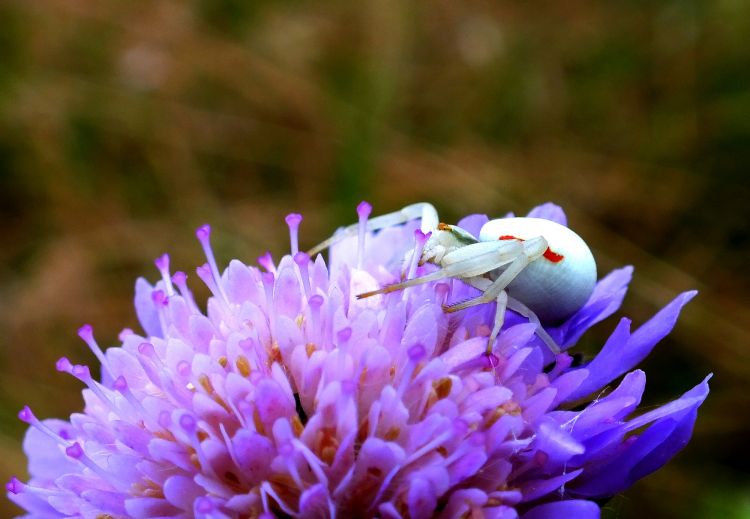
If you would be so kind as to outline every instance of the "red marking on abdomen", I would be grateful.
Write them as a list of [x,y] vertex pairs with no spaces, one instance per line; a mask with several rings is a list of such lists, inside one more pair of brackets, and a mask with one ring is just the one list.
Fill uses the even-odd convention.
[[543,254],[543,257],[549,261],[554,263],[558,263],[564,259],[564,256],[554,252],[548,247]]
[[[560,254],[554,252],[548,247],[543,254],[543,257],[549,261],[554,263],[558,263],[564,259],[564,256]],[[512,240],[525,241],[524,239],[511,235],[503,235],[498,238],[498,240]]]

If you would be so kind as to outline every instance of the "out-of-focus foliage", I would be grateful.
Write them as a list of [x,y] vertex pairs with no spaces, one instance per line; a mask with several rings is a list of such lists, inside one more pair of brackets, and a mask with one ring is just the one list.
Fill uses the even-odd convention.
[[[303,212],[302,242],[310,246],[355,217],[351,208],[364,197],[381,213],[421,199],[435,202],[447,222],[472,211],[500,215],[551,199],[564,206],[574,227],[594,247],[602,272],[631,262],[637,274],[624,311],[640,323],[677,292],[694,287],[703,291],[687,310],[672,339],[660,346],[645,367],[651,375],[647,397],[653,404],[686,389],[708,371],[717,373],[691,445],[669,466],[606,505],[611,517],[748,517],[750,405],[746,382],[750,369],[749,183],[750,143],[750,3],[736,0],[648,2],[481,2],[368,0],[327,2],[215,0],[131,2],[8,0],[0,5],[0,427],[1,477],[26,471],[19,444],[24,429],[14,415],[27,402],[43,417],[64,416],[81,407],[78,384],[54,372],[54,360],[64,354],[81,363],[94,360],[74,334],[80,323],[93,322],[102,344],[115,344],[120,326],[137,326],[130,300],[136,275],[157,276],[150,259],[169,249],[177,269],[195,264],[201,253],[191,231],[204,220],[213,223],[220,256],[252,258],[269,248],[278,256],[286,247],[285,213]],[[13,515],[11,504],[2,502],[0,516]],[[603,323],[600,338],[615,325]]]

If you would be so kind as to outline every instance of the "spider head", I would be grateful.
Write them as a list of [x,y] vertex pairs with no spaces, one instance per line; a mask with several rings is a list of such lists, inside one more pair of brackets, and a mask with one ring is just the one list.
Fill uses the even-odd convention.
[[424,247],[420,263],[431,262],[439,265],[444,255],[467,245],[479,242],[471,233],[457,226],[440,223],[428,239]]

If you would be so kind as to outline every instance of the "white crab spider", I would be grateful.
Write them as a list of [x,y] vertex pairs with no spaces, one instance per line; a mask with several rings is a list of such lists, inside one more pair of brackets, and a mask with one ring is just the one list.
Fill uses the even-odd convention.
[[[419,263],[430,262],[442,268],[432,273],[386,286],[378,290],[357,295],[361,298],[401,290],[411,286],[447,278],[458,278],[483,292],[479,297],[444,307],[445,312],[454,312],[476,305],[496,301],[497,306],[493,329],[488,340],[487,353],[491,352],[495,340],[503,324],[506,309],[514,310],[537,325],[537,335],[557,354],[560,349],[541,324],[556,324],[569,317],[583,306],[592,294],[596,281],[596,264],[589,247],[576,233],[561,224],[546,219],[517,217],[491,220],[483,225],[477,237],[457,226],[440,223],[436,209],[428,202],[408,205],[399,211],[369,219],[365,230],[374,231],[421,218],[421,231],[432,233],[425,244]],[[359,226],[354,224],[339,231],[333,236],[310,251],[311,256],[341,239],[358,234]]]

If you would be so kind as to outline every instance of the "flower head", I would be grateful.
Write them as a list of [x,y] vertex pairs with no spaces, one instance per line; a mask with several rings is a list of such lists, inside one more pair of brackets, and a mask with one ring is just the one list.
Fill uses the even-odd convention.
[[[598,499],[609,497],[663,465],[689,441],[698,408],[708,393],[707,379],[676,400],[642,414],[636,410],[645,386],[645,373],[634,368],[673,327],[682,307],[695,293],[683,293],[631,334],[629,319],[621,320],[599,354],[580,366],[567,351],[554,356],[536,334],[536,326],[511,311],[489,357],[484,353],[495,313],[491,303],[448,315],[441,310],[444,302],[474,297],[476,290],[453,278],[360,300],[354,296],[398,279],[409,250],[424,243],[426,237],[409,224],[345,240],[333,247],[329,263],[297,251],[300,215],[288,216],[293,252],[275,263],[269,254],[258,259],[262,269],[233,260],[221,273],[211,249],[208,225],[196,232],[208,261],[195,272],[212,292],[205,314],[194,300],[184,272],[171,273],[168,255],[155,261],[162,278],[153,286],[141,278],[136,284],[135,308],[145,333],[122,332],[122,345],[102,352],[89,325],[78,332],[101,363],[101,380],[94,380],[88,368],[61,358],[56,367],[84,383],[85,410],[67,420],[38,420],[27,406],[18,415],[30,426],[24,442],[31,478],[26,484],[14,478],[7,484],[8,495],[32,517],[169,517],[228,518],[267,516],[335,517],[463,517],[470,513],[502,518],[598,517]],[[587,304],[563,324],[546,330],[564,350],[571,348],[588,328],[617,311],[633,270],[625,267],[601,279]],[[529,214],[565,223],[563,211],[548,203]],[[474,233],[488,218],[474,214],[458,224]],[[363,231],[371,208],[362,204],[358,210]],[[412,263],[408,275],[433,267]]]

